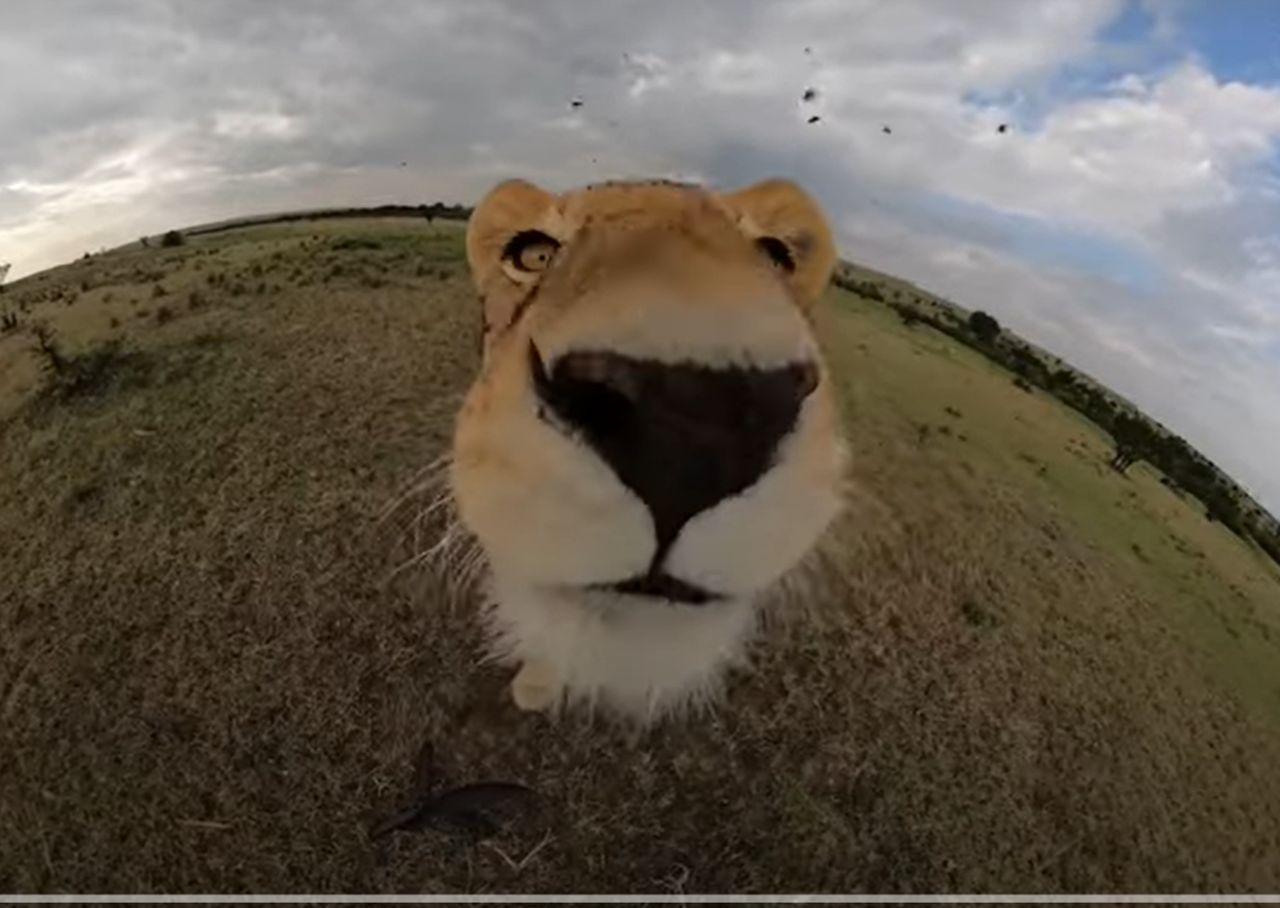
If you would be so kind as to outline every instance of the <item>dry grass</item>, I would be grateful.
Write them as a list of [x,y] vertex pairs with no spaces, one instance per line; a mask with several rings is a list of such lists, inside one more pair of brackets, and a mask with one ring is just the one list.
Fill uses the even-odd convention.
[[[168,250],[124,251],[11,287],[8,297],[74,285],[78,300],[33,303],[73,354],[125,333],[139,369],[88,394],[47,397],[21,336],[0,335],[0,792],[0,889],[35,891],[149,891],[1262,890],[1280,888],[1280,574],[1145,474],[1124,481],[1101,467],[1106,445],[1088,426],[960,349],[846,294],[834,294],[823,327],[847,399],[860,490],[828,560],[833,567],[811,616],[778,627],[716,715],[634,740],[611,728],[519,715],[506,702],[503,670],[477,662],[480,638],[471,608],[442,606],[443,588],[418,572],[392,573],[412,552],[380,513],[445,446],[447,405],[474,369],[477,320],[461,268],[457,227],[374,221],[252,228]],[[492,779],[523,781],[540,792],[539,805],[487,843],[431,830],[369,842],[365,830],[402,801],[428,742],[443,784]],[[176,303],[165,321],[129,317],[157,282]]]

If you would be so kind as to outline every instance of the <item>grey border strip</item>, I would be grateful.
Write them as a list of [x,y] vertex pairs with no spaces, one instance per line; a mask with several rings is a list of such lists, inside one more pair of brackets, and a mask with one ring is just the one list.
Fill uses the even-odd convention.
[[0,895],[0,904],[444,904],[887,904],[988,904],[1005,905],[1028,904],[1280,904],[1280,894],[1094,894],[1034,895],[1030,894],[970,895],[945,894],[879,895],[480,895],[232,895],[198,894],[187,895],[60,894],[56,895]]

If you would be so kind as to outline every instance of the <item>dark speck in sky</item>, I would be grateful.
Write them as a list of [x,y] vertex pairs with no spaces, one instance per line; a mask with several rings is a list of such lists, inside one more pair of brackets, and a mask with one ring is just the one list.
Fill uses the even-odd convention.
[[802,95],[802,101],[807,102],[813,102],[817,97],[817,89],[810,87],[805,89]]
[[892,131],[890,127],[885,125],[881,127],[884,134],[892,134]]
[[571,108],[579,108],[583,106],[583,100],[579,98],[573,98],[570,103]]
[[997,131],[999,133],[1006,133],[1008,128],[1007,124],[1002,123],[998,126]]
[[820,122],[820,116],[816,115],[812,115],[814,116],[809,117],[807,122],[810,124],[814,124]]

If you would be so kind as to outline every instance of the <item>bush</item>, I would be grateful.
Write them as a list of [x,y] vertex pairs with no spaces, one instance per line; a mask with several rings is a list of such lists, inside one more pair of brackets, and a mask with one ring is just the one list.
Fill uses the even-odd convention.
[[894,304],[893,307],[900,319],[903,325],[907,327],[913,327],[921,321],[920,317],[909,305],[901,304]]
[[144,381],[151,363],[143,354],[125,349],[120,338],[116,338],[76,355],[63,357],[60,369],[52,374],[44,391],[61,400],[97,394],[105,390],[112,384],[137,384]]
[[152,291],[152,298],[159,298],[163,297],[167,294],[167,290],[160,284],[154,284]]
[[33,350],[42,360],[42,367],[47,374],[60,375],[67,368],[67,360],[62,353],[61,348],[52,329],[46,322],[36,322],[29,327],[33,340]]
[[331,248],[337,250],[374,250],[381,249],[382,245],[378,240],[364,237],[347,237],[336,241],[331,244]]
[[182,246],[185,242],[185,238],[183,234],[176,230],[170,230],[164,234],[161,240],[161,246],[168,248]]
[[6,333],[15,330],[18,326],[18,320],[16,312],[7,312],[2,316],[0,316],[0,333]]
[[164,324],[171,320],[174,315],[173,311],[166,306],[160,306],[155,313],[155,319],[158,324]]

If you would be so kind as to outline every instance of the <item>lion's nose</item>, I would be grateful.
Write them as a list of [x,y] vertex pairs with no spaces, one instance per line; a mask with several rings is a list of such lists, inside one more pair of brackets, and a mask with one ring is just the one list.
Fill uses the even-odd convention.
[[740,367],[715,368],[689,363],[669,363],[635,359],[608,352],[573,352],[556,359],[548,371],[535,348],[530,347],[531,365],[537,396],[563,426],[575,433],[606,462],[621,482],[644,502],[653,519],[658,546],[653,564],[656,568],[684,524],[693,516],[750,487],[769,469],[780,441],[792,430],[804,399],[817,387],[818,369],[809,361],[771,369]]

